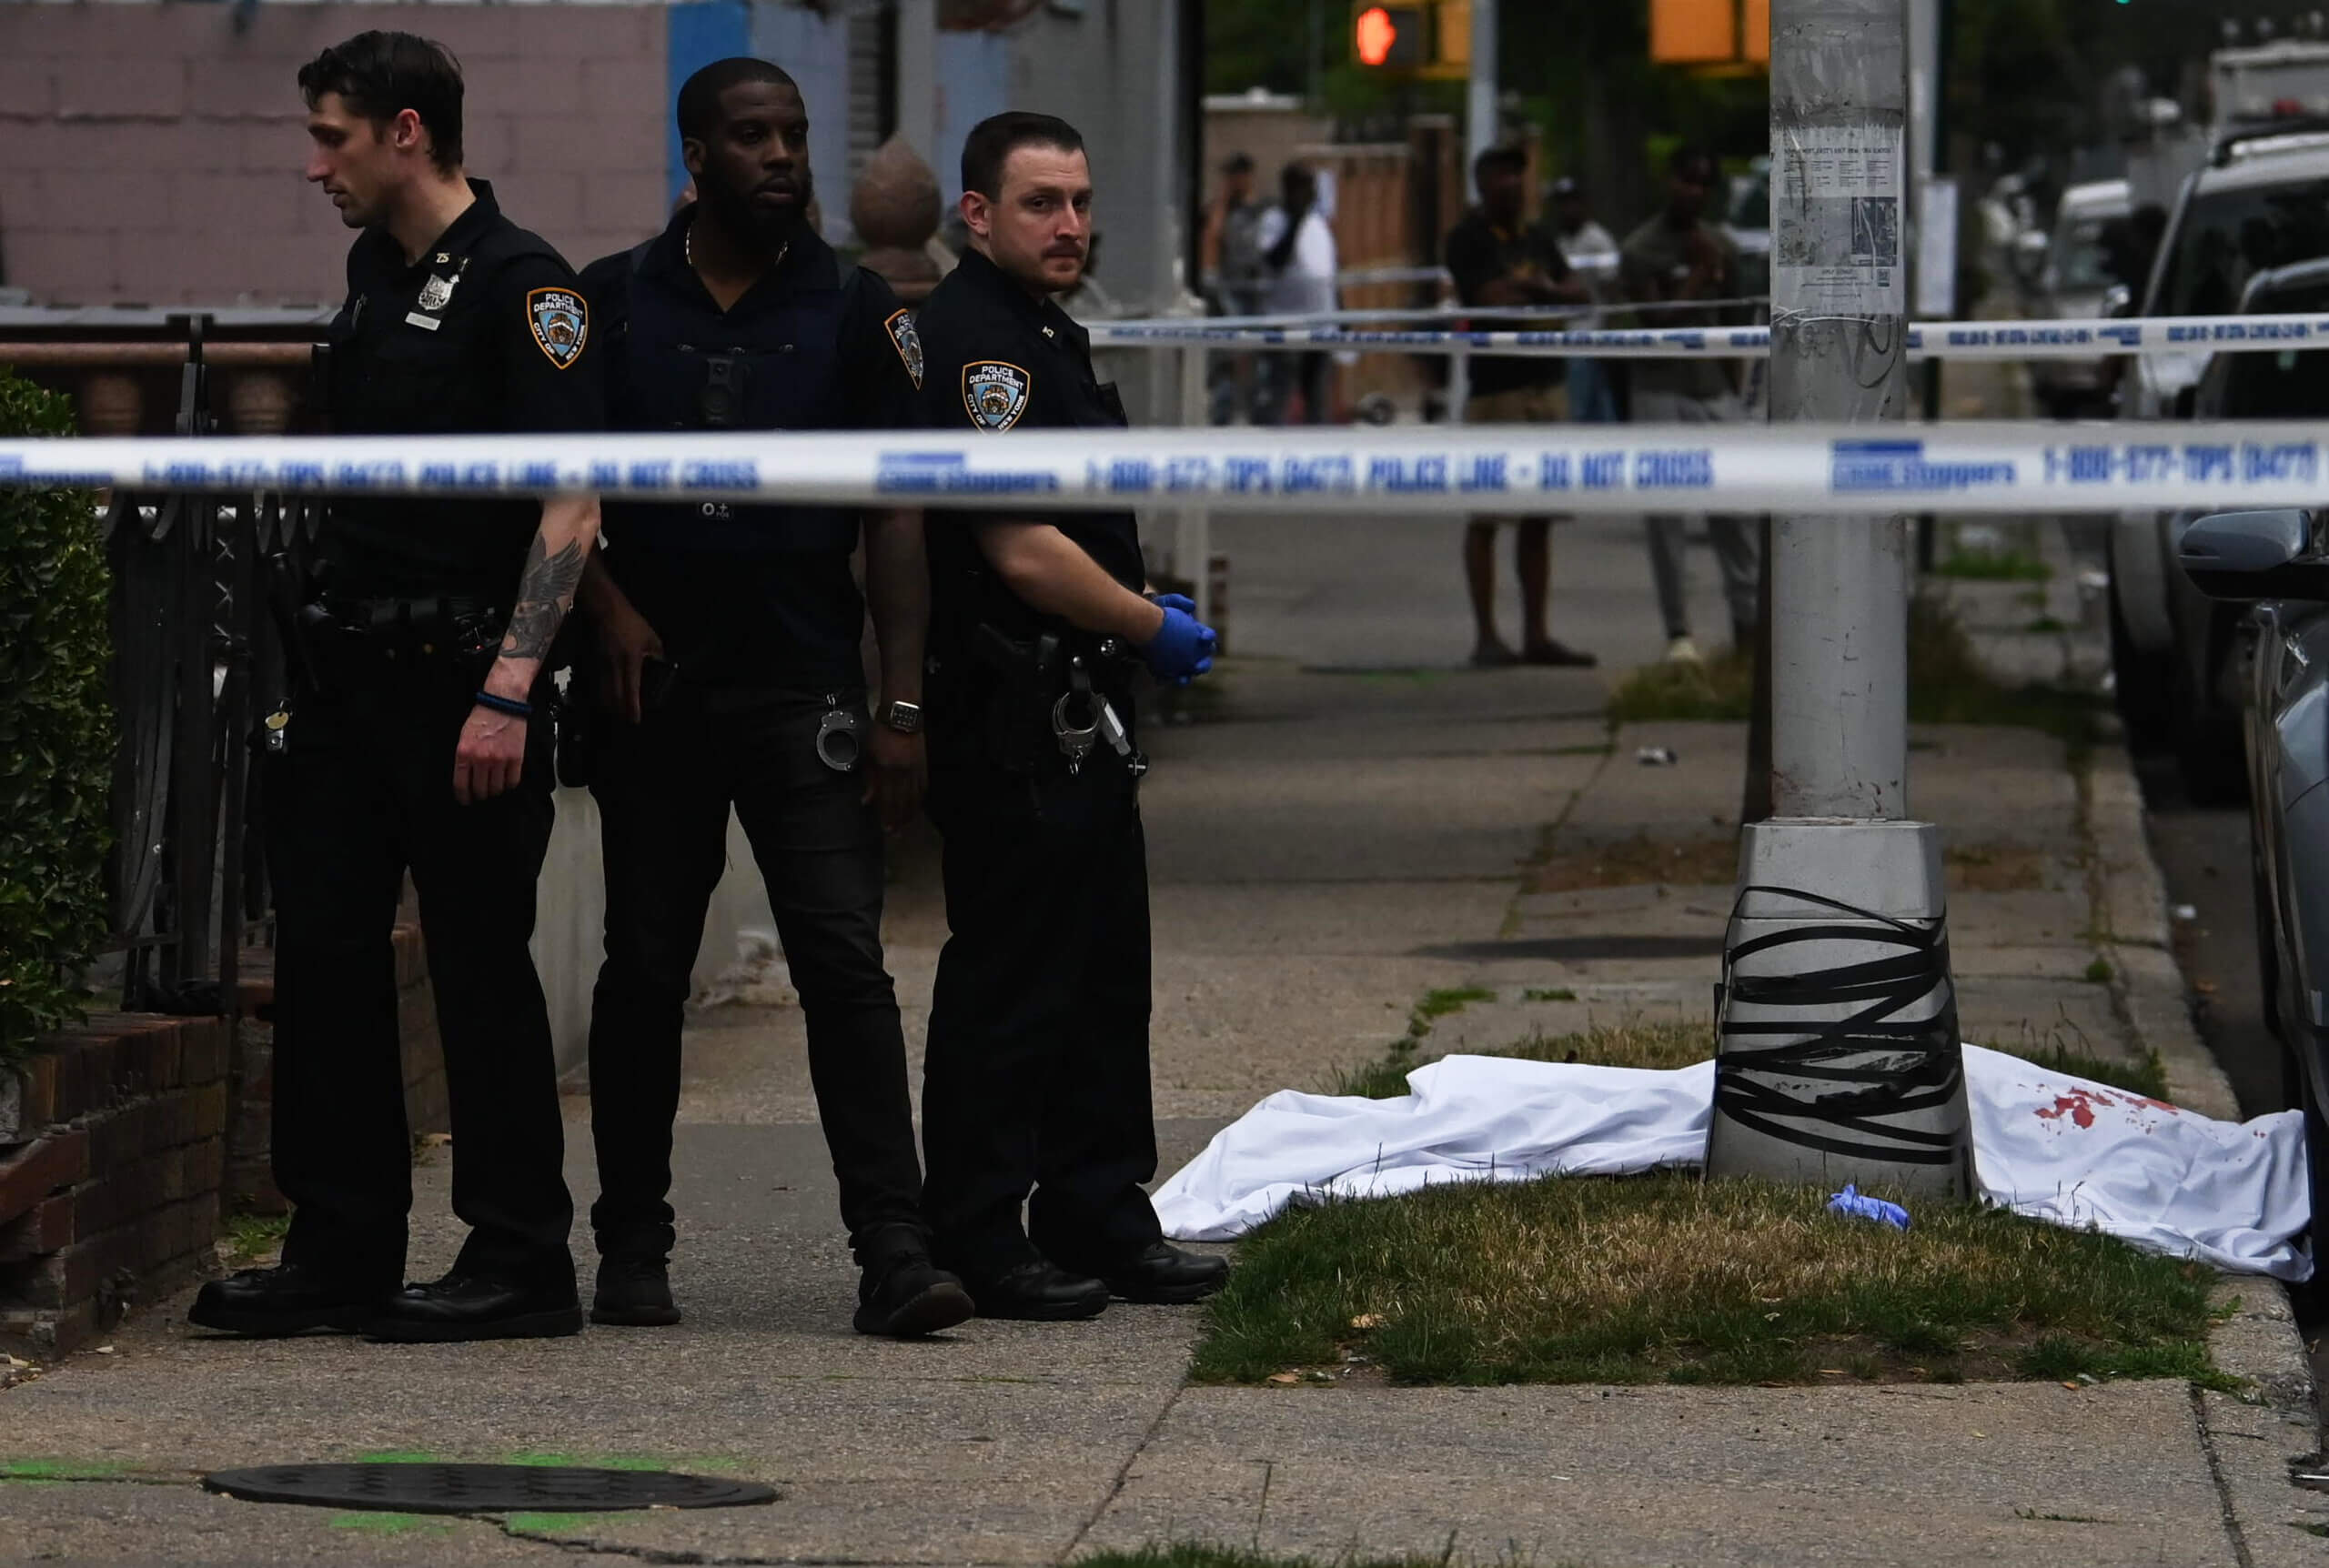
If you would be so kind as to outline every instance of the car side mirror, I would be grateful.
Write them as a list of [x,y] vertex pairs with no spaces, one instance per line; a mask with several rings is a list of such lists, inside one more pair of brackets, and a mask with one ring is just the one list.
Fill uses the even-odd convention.
[[2329,599],[2329,557],[2317,538],[2314,514],[2298,508],[2218,513],[2202,517],[2186,528],[2176,546],[2178,564],[2196,588],[2212,598],[2245,602],[2271,599]]

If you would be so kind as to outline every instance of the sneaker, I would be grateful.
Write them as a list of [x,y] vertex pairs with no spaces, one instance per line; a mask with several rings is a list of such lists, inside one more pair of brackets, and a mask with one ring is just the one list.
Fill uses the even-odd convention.
[[661,1257],[616,1254],[600,1259],[589,1320],[596,1323],[624,1326],[664,1326],[678,1323],[681,1319],[668,1282],[668,1261]]
[[1691,637],[1686,634],[1671,638],[1665,656],[1665,662],[1676,664],[1699,665],[1703,663],[1702,656]]
[[927,1240],[918,1227],[902,1222],[875,1227],[853,1245],[862,1267],[859,1306],[853,1317],[853,1328],[862,1334],[913,1339],[952,1328],[971,1318],[977,1312],[972,1297],[958,1276],[936,1267],[929,1254]]

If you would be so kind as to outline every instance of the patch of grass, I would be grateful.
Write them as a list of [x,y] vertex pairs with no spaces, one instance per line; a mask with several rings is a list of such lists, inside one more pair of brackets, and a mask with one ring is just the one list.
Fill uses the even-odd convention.
[[359,1512],[336,1515],[328,1521],[330,1528],[365,1533],[385,1535],[419,1534],[447,1534],[452,1532],[454,1524],[442,1517],[405,1513],[379,1512]]
[[2021,550],[1955,550],[1938,562],[1931,569],[1931,576],[1971,581],[2021,581],[2042,582],[2051,578],[2052,569],[2035,555]]
[[290,1221],[287,1215],[234,1214],[227,1219],[225,1226],[231,1261],[237,1267],[250,1266],[279,1252],[288,1230]]
[[1605,711],[1614,724],[1653,720],[1738,721],[1751,717],[1753,667],[1751,651],[1734,649],[1702,663],[1663,662],[1639,668],[1624,678],[1610,697]]
[[1570,1002],[1577,1000],[1577,993],[1569,988],[1527,988],[1522,994],[1524,1001],[1534,1002]]
[[2138,1061],[2101,1058],[2076,1051],[2058,1043],[2035,1051],[2001,1047],[2037,1066],[2104,1083],[2148,1099],[2167,1100],[2170,1086],[2163,1060],[2155,1050]]
[[[1982,665],[1954,608],[1938,597],[1920,595],[1911,598],[1908,621],[1909,716],[1915,722],[2005,726],[2040,729],[2078,748],[2090,744],[2102,704],[2096,695],[2050,685],[2006,686]],[[1752,657],[1737,649],[1701,666],[1665,663],[1638,668],[1618,684],[1605,710],[1615,723],[1656,720],[1744,720],[1752,716]]]
[[127,1473],[129,1467],[121,1462],[44,1459],[0,1460],[0,1481],[35,1483],[108,1480]]
[[519,1513],[504,1516],[502,1522],[510,1530],[532,1533],[572,1533],[586,1529],[592,1522],[593,1515],[570,1513]]
[[1441,1018],[1459,1012],[1473,1002],[1493,1002],[1496,999],[1496,991],[1477,987],[1437,989],[1427,991],[1412,1010],[1411,1020],[1421,1021],[1427,1030],[1431,1023]]
[[[1625,1178],[1555,1178],[1521,1184],[1454,1184],[1386,1201],[1326,1202],[1293,1210],[1248,1236],[1229,1287],[1212,1302],[1192,1372],[1200,1382],[1252,1382],[1287,1368],[1340,1365],[1356,1349],[1394,1382],[1476,1384],[1533,1382],[1799,1382],[1854,1356],[1874,1357],[1882,1376],[2032,1376],[2022,1354],[2048,1336],[2081,1349],[2092,1375],[2210,1377],[2204,1345],[2213,1274],[2195,1265],[2139,1252],[2109,1237],[2063,1229],[1968,1203],[1917,1202],[1908,1233],[1829,1214],[1824,1191],[1743,1181],[1707,1183],[1693,1171]],[[2052,1349],[2030,1366],[2068,1364]]]
[[[1638,1018],[1554,1036],[1538,1034],[1499,1050],[1475,1053],[1522,1060],[1669,1070],[1709,1060],[1716,1049],[1710,1024],[1703,1022]],[[1422,1063],[1416,1036],[1392,1045],[1384,1057],[1359,1069],[1341,1070],[1329,1092],[1374,1099],[1396,1098],[1408,1093],[1406,1075]],[[1572,992],[1546,1000],[1575,1000]]]
[[2086,1523],[2108,1523],[2112,1522],[2097,1517],[2048,1513],[2017,1506],[2013,1511],[2016,1517],[2026,1521]]
[[1437,1555],[1368,1556],[1353,1550],[1330,1558],[1273,1555],[1245,1548],[1198,1542],[1181,1542],[1146,1545],[1133,1551],[1101,1551],[1073,1559],[1072,1568],[1448,1568],[1453,1559],[1453,1542],[1447,1550]]
[[2107,960],[2098,958],[2090,962],[2083,971],[2083,978],[2088,983],[2107,984],[2112,977],[2112,968]]
[[2317,1537],[2329,1538],[2329,1523],[2300,1522],[2290,1522],[2291,1527]]

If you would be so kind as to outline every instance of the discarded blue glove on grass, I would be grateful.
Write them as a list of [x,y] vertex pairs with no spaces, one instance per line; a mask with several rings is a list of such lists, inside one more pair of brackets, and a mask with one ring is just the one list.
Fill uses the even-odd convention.
[[1911,1218],[1906,1210],[1900,1205],[1858,1193],[1855,1184],[1848,1184],[1841,1191],[1831,1196],[1826,1206],[1831,1212],[1885,1222],[1902,1231],[1911,1228]]

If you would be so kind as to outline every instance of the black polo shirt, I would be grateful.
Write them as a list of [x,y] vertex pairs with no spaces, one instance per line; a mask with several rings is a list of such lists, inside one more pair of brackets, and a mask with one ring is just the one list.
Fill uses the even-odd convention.
[[[1446,264],[1453,278],[1459,302],[1469,307],[1482,305],[1482,293],[1490,283],[1520,273],[1535,272],[1554,284],[1568,278],[1572,271],[1548,226],[1525,224],[1511,230],[1493,223],[1483,208],[1475,206],[1448,234],[1445,248]],[[1471,391],[1482,395],[1557,384],[1565,377],[1565,361],[1560,358],[1476,355],[1469,359]],[[1546,329],[1555,323],[1476,317],[1469,324],[1473,330]]]
[[[776,266],[723,313],[685,257],[691,205],[658,237],[587,266],[582,287],[598,311],[610,427],[625,430],[898,428],[913,425],[921,358],[910,316],[882,278],[842,262],[822,238],[805,228],[789,242]],[[754,684],[848,689],[862,686],[863,600],[849,567],[859,519],[850,508],[708,503],[610,503],[605,509],[605,566],[693,685]]]
[[[935,429],[990,433],[1029,428],[1124,428],[1127,423],[1114,385],[1098,383],[1092,364],[1088,334],[1052,299],[1035,297],[974,249],[934,289],[915,317],[929,367],[921,400],[926,424]],[[932,508],[925,522],[933,591],[933,641],[963,634],[1002,603],[1023,623],[1044,619],[1013,598],[986,566],[970,525],[1001,517],[1051,522],[1125,587],[1139,592],[1146,576],[1134,518],[1129,511],[997,513]]]
[[[488,182],[472,180],[473,203],[411,264],[385,228],[367,230],[348,251],[347,302],[330,326],[329,397],[332,426],[338,433],[415,435],[590,431],[603,427],[600,390],[593,367],[597,326],[570,267],[549,244],[502,216]],[[334,500],[321,543],[327,592],[344,598],[454,596],[506,606],[514,594],[541,511],[535,498],[343,498]],[[428,462],[428,448],[416,446],[413,463]]]

